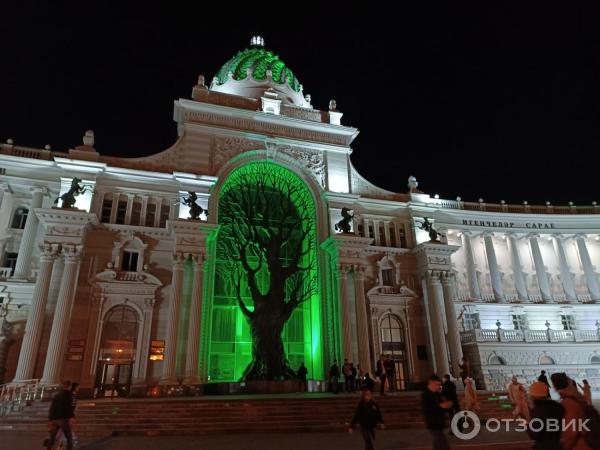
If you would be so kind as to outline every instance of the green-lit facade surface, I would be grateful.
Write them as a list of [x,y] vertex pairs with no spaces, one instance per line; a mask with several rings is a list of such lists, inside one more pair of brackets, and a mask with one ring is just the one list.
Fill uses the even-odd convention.
[[[206,278],[213,278],[205,286],[205,320],[202,326],[207,328],[208,375],[210,382],[228,382],[240,380],[252,360],[252,340],[251,327],[238,302],[235,283],[231,276],[232,269],[237,271],[235,259],[228,241],[236,237],[235,228],[240,224],[227,216],[235,213],[235,208],[228,207],[233,193],[239,194],[239,189],[253,190],[253,186],[265,186],[273,192],[284,184],[294,191],[288,196],[294,207],[285,227],[302,217],[302,228],[309,230],[302,243],[303,253],[299,264],[310,269],[303,278],[304,288],[311,291],[307,298],[295,308],[284,326],[281,335],[285,354],[290,368],[296,370],[302,361],[307,366],[309,379],[324,379],[324,366],[322,323],[324,311],[327,307],[324,300],[321,280],[323,272],[319,258],[319,247],[317,241],[316,207],[312,194],[304,181],[290,170],[275,163],[262,161],[249,163],[231,172],[220,189],[218,219],[219,227],[206,269]],[[240,294],[245,305],[252,311],[254,306],[246,274],[241,270]],[[269,289],[271,275],[267,266],[263,265],[256,275],[258,287],[263,294]],[[284,266],[288,265],[293,257],[292,250],[283,245],[280,257]],[[262,209],[257,210],[257,221],[265,214],[270,203],[262,203]],[[258,267],[258,256],[256,252],[249,257],[252,267]],[[290,300],[291,286],[285,285],[286,302]],[[291,228],[292,243],[300,231]],[[281,200],[281,195],[273,193],[273,201]]]

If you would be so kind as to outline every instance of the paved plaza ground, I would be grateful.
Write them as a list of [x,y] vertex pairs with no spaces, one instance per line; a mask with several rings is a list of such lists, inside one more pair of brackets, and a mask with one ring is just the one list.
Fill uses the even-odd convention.
[[[168,437],[110,437],[81,443],[80,450],[178,450],[182,449],[249,450],[315,450],[319,449],[336,450],[359,450],[363,448],[360,433],[356,432],[351,435],[343,431],[337,433],[249,434],[244,435]],[[489,450],[510,448],[514,449],[529,448],[528,439],[524,433],[515,432],[503,433],[482,433],[471,441],[461,441],[455,438],[450,438],[452,447],[472,450],[483,449]],[[428,449],[430,439],[426,430],[385,430],[377,433],[377,450]],[[18,436],[3,434],[0,437],[0,448],[14,450],[27,450],[41,448],[42,435],[22,435]]]

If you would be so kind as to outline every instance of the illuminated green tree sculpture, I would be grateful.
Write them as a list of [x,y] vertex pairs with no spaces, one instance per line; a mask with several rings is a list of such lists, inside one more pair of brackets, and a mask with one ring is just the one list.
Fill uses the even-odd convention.
[[[288,364],[281,336],[285,325],[296,308],[313,295],[317,285],[316,259],[314,255],[315,237],[314,217],[315,213],[314,202],[302,180],[284,168],[272,163],[251,163],[234,172],[223,186],[219,201],[219,218],[220,223],[218,253],[234,290],[238,305],[248,322],[252,338],[252,360],[244,372],[242,380],[277,380],[293,378],[295,374]],[[249,304],[243,299],[249,297],[253,304]]]

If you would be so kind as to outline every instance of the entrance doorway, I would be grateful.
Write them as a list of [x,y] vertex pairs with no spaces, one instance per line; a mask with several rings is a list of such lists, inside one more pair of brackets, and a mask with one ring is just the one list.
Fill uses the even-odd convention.
[[139,326],[137,313],[132,307],[121,305],[111,309],[106,313],[100,347],[96,383],[96,396],[128,396],[130,391],[133,367],[136,356],[136,345]]
[[394,362],[395,368],[395,373],[394,388],[397,390],[407,390],[407,384],[408,363],[406,355],[406,349],[404,328],[401,321],[394,315],[390,313],[384,316],[380,324],[382,353],[388,357]]
[[102,367],[100,368],[101,378],[99,383],[97,396],[114,396],[125,397],[129,395],[129,390],[131,385],[132,363],[116,364],[106,363],[102,363]]

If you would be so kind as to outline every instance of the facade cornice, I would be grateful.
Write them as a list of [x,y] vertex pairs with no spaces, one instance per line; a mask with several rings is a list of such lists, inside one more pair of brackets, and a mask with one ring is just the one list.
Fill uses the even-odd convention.
[[252,111],[184,99],[180,99],[175,102],[174,117],[179,124],[190,123],[208,124],[214,126],[253,132],[258,134],[296,139],[303,141],[321,142],[337,146],[348,147],[358,134],[358,130],[354,128],[304,120],[281,115],[268,114],[261,112]]

